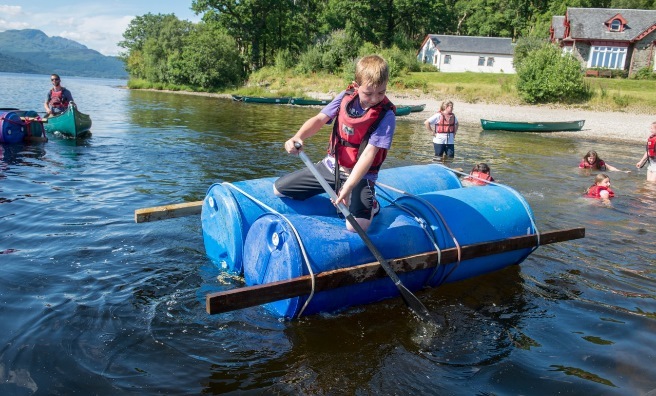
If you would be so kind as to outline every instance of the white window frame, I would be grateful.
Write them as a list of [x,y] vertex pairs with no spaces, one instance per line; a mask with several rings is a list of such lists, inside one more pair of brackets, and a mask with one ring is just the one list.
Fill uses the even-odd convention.
[[479,56],[478,61],[478,66],[485,66],[485,57],[483,56]]
[[494,57],[488,57],[486,62],[486,66],[491,67],[495,66],[494,65],[494,61],[495,61]]
[[451,55],[449,54],[445,54],[444,57],[443,63],[446,65],[451,64]]
[[625,65],[627,52],[627,47],[596,46],[592,46],[591,49],[587,67],[590,68],[599,68],[616,69],[623,70]]
[[622,22],[618,19],[614,19],[611,23],[609,29],[612,32],[620,32],[622,27]]

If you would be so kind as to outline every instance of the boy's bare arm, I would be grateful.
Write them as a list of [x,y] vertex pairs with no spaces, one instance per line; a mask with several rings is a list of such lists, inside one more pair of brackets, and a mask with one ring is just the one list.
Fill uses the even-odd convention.
[[320,130],[322,126],[326,124],[330,119],[328,116],[322,113],[318,113],[318,114],[311,118],[306,121],[297,132],[294,136],[285,142],[284,146],[286,151],[292,154],[296,154],[298,151],[294,145],[295,141],[302,145],[304,144],[304,140],[314,135]]

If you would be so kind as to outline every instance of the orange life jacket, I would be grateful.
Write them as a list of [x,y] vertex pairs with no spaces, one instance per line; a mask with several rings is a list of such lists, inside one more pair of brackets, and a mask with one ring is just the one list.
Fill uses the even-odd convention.
[[606,190],[609,194],[609,198],[614,197],[614,193],[610,188],[602,186],[596,185],[592,185],[588,190],[586,196],[592,198],[601,198],[600,192]]
[[[357,90],[352,92],[347,92],[340,105],[340,109],[334,126],[329,153],[335,156],[339,164],[345,168],[352,169],[355,165],[359,157],[368,143],[369,137],[376,129],[382,120],[388,110],[395,111],[395,107],[386,97],[378,104],[366,110],[365,113],[357,117],[349,115],[348,109],[351,104],[357,97]],[[377,173],[385,159],[387,154],[387,150],[381,148],[377,153],[371,166],[368,172],[373,173]]]
[[441,116],[438,121],[435,125],[436,133],[455,133],[455,116],[452,112],[448,120],[444,113],[441,113]]
[[[492,182],[495,180],[490,176],[492,175],[481,172],[477,171],[472,171],[469,176],[465,179],[473,184],[478,185],[484,185],[489,184],[485,182]],[[481,180],[478,179],[483,179]]]
[[68,107],[69,103],[68,99],[63,95],[64,89],[63,87],[60,91],[56,91],[52,87],[51,92],[50,100],[49,104],[51,108],[57,108],[63,111]]
[[648,157],[656,157],[656,133],[655,135],[651,135],[648,139],[646,147]]

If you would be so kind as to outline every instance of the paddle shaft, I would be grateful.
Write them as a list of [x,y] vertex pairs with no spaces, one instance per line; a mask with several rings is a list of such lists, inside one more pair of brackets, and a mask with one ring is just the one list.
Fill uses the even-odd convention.
[[326,180],[320,174],[308,156],[299,148],[303,147],[297,142],[295,145],[298,151],[298,155],[336,205],[347,220],[356,231],[370,251],[393,282],[399,291],[406,305],[418,315],[422,320],[431,321],[430,312],[412,292],[404,286],[400,279],[392,269],[387,261],[376,247],[363,229],[344,204],[337,201],[337,196]]

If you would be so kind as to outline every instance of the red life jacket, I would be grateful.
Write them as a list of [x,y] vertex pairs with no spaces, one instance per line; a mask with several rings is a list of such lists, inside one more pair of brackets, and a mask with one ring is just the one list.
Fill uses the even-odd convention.
[[[345,95],[341,102],[339,112],[333,129],[333,133],[331,139],[331,147],[329,153],[336,156],[339,164],[345,168],[352,169],[355,165],[359,157],[368,143],[369,137],[376,129],[382,120],[388,109],[394,111],[395,107],[386,97],[378,104],[366,110],[364,114],[356,117],[349,115],[348,110],[349,106],[357,98],[357,90]],[[379,149],[368,172],[371,173],[377,173],[385,159],[387,154],[387,149]]]
[[[481,172],[477,171],[472,171],[469,176],[465,179],[473,184],[478,185],[484,185],[489,184],[485,182],[492,182],[495,180],[490,176],[492,175]],[[482,179],[483,180],[478,180],[478,179]]]
[[583,159],[579,165],[579,168],[589,169],[606,170],[606,166],[604,161],[597,158],[595,162],[596,163],[591,164],[586,160],[588,159]]
[[651,135],[648,139],[646,147],[648,157],[656,157],[656,133],[655,135]]
[[63,88],[59,91],[55,91],[54,88],[51,91],[50,101],[49,104],[51,108],[58,108],[62,110],[64,110],[68,107],[69,103],[68,99],[63,96],[64,88],[62,87]]
[[601,198],[600,192],[606,190],[609,194],[609,198],[614,197],[614,192],[609,188],[603,186],[593,185],[588,189],[586,196],[592,198]]
[[435,125],[436,133],[455,133],[455,115],[452,113],[447,121],[445,114],[440,112],[441,116],[438,121]]

